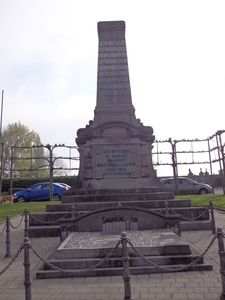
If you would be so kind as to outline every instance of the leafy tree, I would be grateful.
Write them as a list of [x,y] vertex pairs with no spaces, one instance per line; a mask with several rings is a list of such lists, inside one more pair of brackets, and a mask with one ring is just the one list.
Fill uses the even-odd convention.
[[46,176],[48,172],[45,165],[44,152],[44,147],[35,147],[35,145],[41,145],[40,136],[36,132],[30,131],[28,127],[24,125],[19,122],[16,123],[10,124],[4,129],[2,133],[3,157],[3,168],[4,172],[3,176],[7,178],[10,174],[11,163],[12,163],[13,177],[17,176],[24,177],[33,177]]
[[68,170],[64,170],[68,167],[67,166],[63,160],[57,157],[53,158],[53,165],[54,169],[53,172],[53,176],[64,176],[68,175]]

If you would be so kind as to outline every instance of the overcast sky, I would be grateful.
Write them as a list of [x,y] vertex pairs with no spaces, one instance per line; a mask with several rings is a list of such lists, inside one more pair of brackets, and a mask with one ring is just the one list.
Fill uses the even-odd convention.
[[0,0],[0,89],[4,91],[3,120],[3,129],[9,124],[19,121],[39,134],[43,143],[75,145],[76,130],[86,126],[89,120],[93,119],[96,100],[98,45],[97,22],[102,21],[124,20],[126,24],[126,40],[133,106],[136,110],[136,117],[141,119],[143,124],[153,127],[156,139],[206,138],[221,129],[225,129],[224,107],[225,93],[225,0],[195,0],[159,1],[143,0],[139,1],[127,0],[102,1],[98,0]]

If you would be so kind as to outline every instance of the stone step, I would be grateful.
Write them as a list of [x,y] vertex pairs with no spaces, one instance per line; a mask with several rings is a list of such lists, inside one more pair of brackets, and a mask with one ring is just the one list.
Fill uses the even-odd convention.
[[[145,254],[145,258],[157,265],[161,266],[162,265],[187,265],[193,262],[197,258],[199,254],[192,249],[192,254],[186,255],[152,255],[150,256]],[[48,260],[50,263],[59,268],[70,269],[84,269],[89,268],[95,265],[100,262],[100,259],[95,257],[83,257],[85,258],[67,259],[66,258],[60,259],[52,259]],[[100,266],[101,268],[118,267],[123,267],[123,263],[121,257],[121,250],[120,250],[117,257],[112,257],[104,261]],[[147,266],[149,263],[145,261],[145,260],[138,256],[133,256],[129,255],[129,266],[132,267],[143,266]],[[52,269],[48,265],[44,264],[44,270]],[[198,264],[203,264],[204,261],[202,257],[198,262]],[[103,259],[105,257],[105,256],[101,258]],[[140,252],[143,254],[143,251]]]
[[[53,237],[60,236],[60,226],[58,225],[42,225],[38,226],[30,226],[28,230],[28,234],[30,238],[49,237]],[[210,220],[203,220],[201,221],[182,221],[181,224],[181,232],[184,231],[204,230],[212,230],[212,224]]]
[[105,193],[107,194],[99,194],[97,193],[89,195],[69,195],[70,191],[72,194],[72,191],[68,190],[65,195],[62,199],[62,203],[72,203],[93,202],[113,202],[118,201],[116,202],[125,201],[134,201],[151,200],[155,201],[156,200],[163,200],[174,199],[174,193],[170,191],[171,192],[157,192],[157,191],[150,193],[152,192],[143,193],[143,192],[123,193],[122,194],[120,190],[120,193],[111,194]]
[[[42,226],[50,225],[48,226],[55,225],[59,225],[60,223],[60,219],[63,218],[72,218],[72,214],[71,212],[69,213],[65,211],[60,211],[62,212],[44,212],[34,213],[30,214],[29,219],[29,226],[34,226],[38,225],[39,226],[44,225]],[[88,212],[89,211],[81,211],[83,212],[75,213],[75,218]]]
[[[117,267],[119,268],[98,268],[91,271],[84,272],[84,270],[80,269],[69,269],[66,271],[71,272],[77,272],[77,274],[63,273],[59,271],[55,270],[47,270],[39,269],[36,273],[36,278],[39,279],[62,278],[75,277],[79,277],[83,276],[85,277],[108,276],[116,276],[120,275],[122,276],[124,272],[122,267]],[[167,268],[165,269],[152,266],[131,267],[129,268],[131,276],[132,275],[145,274],[166,273],[170,273],[172,271],[167,269],[170,268],[181,268],[180,272],[182,272],[183,265],[168,265],[164,266],[161,266]],[[211,271],[212,269],[212,265],[208,264],[197,264],[188,268],[188,271]],[[180,271],[175,271],[178,272]]]
[[203,230],[212,230],[213,226],[211,220],[194,220],[192,221],[181,221],[181,233],[182,231],[186,231]]
[[100,208],[117,206],[118,204],[124,206],[122,205],[131,206],[138,206],[144,208],[150,209],[159,208],[164,208],[165,206],[165,201],[167,201],[170,207],[174,208],[177,207],[191,207],[191,201],[187,199],[185,200],[177,200],[173,199],[163,200],[147,200],[147,199],[139,201],[138,202],[134,200],[126,201],[122,201],[122,199],[119,199],[119,201],[101,202],[90,202],[68,203],[54,204],[50,205],[46,205],[46,211],[49,212],[62,211],[67,212],[71,210],[73,205],[75,208],[75,210],[90,210],[90,211],[99,209]]
[[[49,278],[72,277],[110,276],[123,274],[123,252],[122,245],[118,243],[120,234],[115,232],[114,233],[94,232],[76,232],[69,235],[47,259],[41,267],[36,273],[37,279]],[[171,272],[177,272],[186,270],[195,271],[212,270],[212,265],[204,264],[204,259],[199,252],[192,248],[179,236],[168,228],[162,229],[135,231],[131,231],[127,232],[127,237],[130,242],[127,246],[127,255],[129,255],[129,268],[131,274],[145,274]]]
[[28,237],[31,238],[49,237],[55,237],[60,236],[60,226],[58,225],[44,225],[40,226],[32,226],[28,228]]
[[158,184],[159,183],[157,180],[157,185],[155,186],[144,188],[132,188],[120,189],[122,188],[116,189],[117,188],[109,189],[82,189],[78,190],[78,191],[72,187],[72,188],[68,190],[63,194],[67,197],[70,196],[83,197],[89,195],[87,196],[102,195],[109,195],[128,194],[140,194],[163,193],[167,192],[172,193],[171,188],[169,188],[164,185]]
[[[60,218],[71,218],[72,216],[72,212],[67,211],[52,211],[54,212],[49,211],[51,212],[46,212],[32,213],[29,218],[29,226],[43,225],[58,225],[60,222]],[[199,216],[202,216],[197,220],[209,220],[209,210],[206,210],[206,208],[200,207],[174,207],[172,212],[169,209],[169,213],[173,212],[174,213],[180,214],[185,218],[190,219],[188,218],[193,219]],[[81,211],[76,210],[74,213],[75,218],[90,212],[92,210],[88,211]],[[164,215],[166,211],[158,208],[156,209],[151,209],[151,211],[162,212]]]

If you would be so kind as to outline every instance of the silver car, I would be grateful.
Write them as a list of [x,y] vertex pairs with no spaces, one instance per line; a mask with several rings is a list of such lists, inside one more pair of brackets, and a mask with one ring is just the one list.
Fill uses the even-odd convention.
[[[188,178],[184,177],[179,177],[178,180],[178,185],[180,194],[205,194],[212,193],[212,187],[209,185],[204,183],[200,183]],[[174,178],[168,178],[164,179],[161,179],[161,182],[166,186],[174,190],[175,188],[174,182]]]

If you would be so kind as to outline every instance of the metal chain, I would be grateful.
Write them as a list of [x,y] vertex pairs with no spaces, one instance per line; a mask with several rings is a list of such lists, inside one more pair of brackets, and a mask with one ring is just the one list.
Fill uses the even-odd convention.
[[202,257],[207,253],[213,244],[214,242],[218,237],[218,235],[215,235],[210,243],[204,252],[198,257],[188,265],[185,265],[181,267],[176,268],[172,267],[167,267],[161,266],[153,262],[148,259],[136,249],[134,245],[131,243],[129,239],[126,240],[127,242],[136,253],[140,256],[146,261],[150,264],[157,268],[162,269],[168,271],[175,271],[173,272],[182,271],[187,269],[191,266],[194,265],[198,262],[199,262]]
[[218,208],[213,205],[213,209],[217,210],[215,211],[221,214],[225,214],[225,210],[224,212],[221,208]]
[[[209,208],[208,206],[203,213],[202,213],[198,216],[194,218],[189,218],[181,216],[181,219],[188,220],[196,220],[203,216],[207,211]],[[172,209],[173,208],[169,206],[170,210],[175,214],[179,215],[177,212]]]
[[0,270],[0,275],[2,275],[5,271],[9,269],[9,268],[14,262],[24,248],[24,245],[21,245],[16,254],[11,260],[5,268],[1,271]]
[[92,271],[93,269],[97,268],[104,263],[107,259],[111,257],[116,250],[122,242],[123,241],[119,240],[116,245],[108,255],[104,258],[94,265],[88,268],[79,270],[77,271],[70,271],[63,269],[60,268],[54,265],[47,261],[39,254],[33,249],[32,245],[30,245],[28,246],[38,258],[42,260],[46,265],[54,270],[58,271],[62,273],[70,274],[71,275],[75,275],[88,272],[88,271]]
[[79,214],[77,215],[80,216],[81,216],[80,212],[76,209],[75,208],[75,213]]
[[164,209],[163,207],[158,213],[161,213],[159,214],[163,213]]
[[0,232],[0,237],[2,235],[6,227],[6,222],[1,233]]
[[29,212],[29,216],[35,220],[43,224],[50,224],[57,223],[61,218],[65,218],[68,214],[69,216],[69,212],[70,214],[72,210],[69,211],[64,215],[60,218],[56,220],[52,221],[44,221],[39,219],[35,217],[31,214]]
[[10,226],[14,229],[20,228],[19,227],[21,224],[23,220],[24,216],[24,214],[23,214],[19,224],[17,226],[13,226],[10,220],[9,221]]
[[[110,258],[122,242],[121,238],[117,243],[115,247],[107,254],[107,256],[94,265],[88,268],[79,270],[77,271],[69,271],[58,267],[45,260],[32,246],[31,244],[28,246],[39,259],[49,267],[53,269],[54,270],[71,275],[75,275],[85,273],[99,267],[101,265],[108,259]],[[212,246],[214,242],[218,237],[219,236],[215,234],[213,238],[204,252],[188,265],[184,265],[180,267],[175,268],[173,267],[167,267],[161,266],[151,261],[144,256],[141,252],[137,250],[135,246],[131,243],[129,239],[126,239],[126,241],[137,254],[143,259],[153,266],[157,268],[162,269],[166,271],[171,271],[175,272],[179,271],[183,271],[194,265],[200,261],[209,250]],[[5,268],[1,271],[0,270],[0,275],[2,275],[14,262],[24,248],[23,244],[18,250],[14,257],[12,259]],[[225,234],[223,234],[223,238],[225,238]]]

